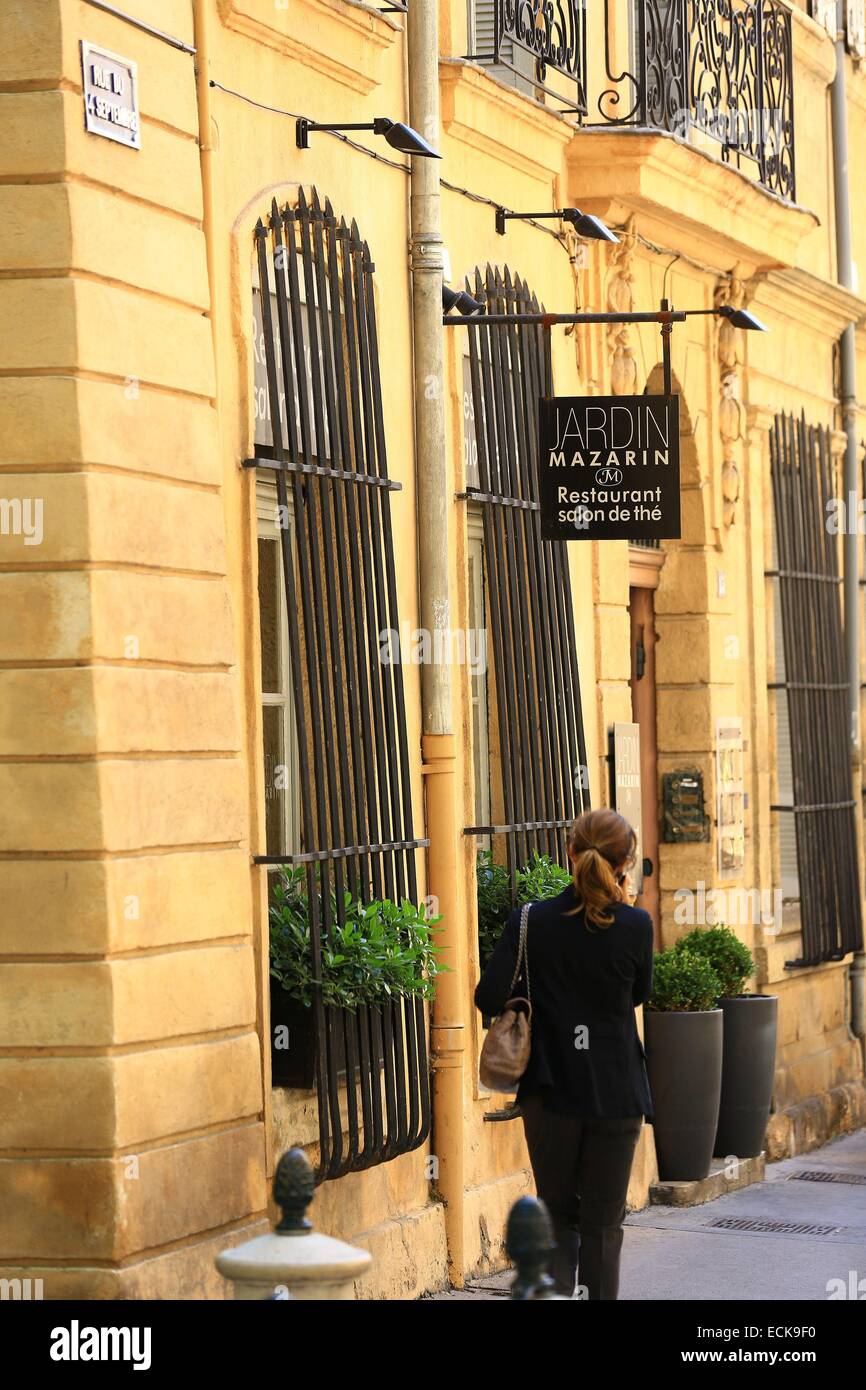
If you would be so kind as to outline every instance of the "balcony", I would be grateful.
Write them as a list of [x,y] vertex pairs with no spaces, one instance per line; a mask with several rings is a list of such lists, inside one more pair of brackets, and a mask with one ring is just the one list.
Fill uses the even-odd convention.
[[607,0],[595,7],[573,0],[476,0],[474,57],[497,66],[501,75],[556,101],[585,127],[632,127],[664,131],[721,157],[788,202],[795,199],[792,14],[782,0]]

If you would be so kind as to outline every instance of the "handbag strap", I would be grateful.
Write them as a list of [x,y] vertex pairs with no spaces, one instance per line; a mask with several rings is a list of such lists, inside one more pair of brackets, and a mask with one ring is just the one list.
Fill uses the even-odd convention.
[[521,913],[519,933],[519,941],[516,966],[509,990],[509,997],[511,997],[521,972],[521,965],[525,966],[527,1002],[531,1003],[527,941],[530,904],[524,904]]

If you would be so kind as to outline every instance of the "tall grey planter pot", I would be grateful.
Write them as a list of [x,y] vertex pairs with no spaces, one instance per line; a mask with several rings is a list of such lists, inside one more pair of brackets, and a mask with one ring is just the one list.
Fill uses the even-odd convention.
[[723,1013],[718,1009],[700,1012],[657,1012],[645,1010],[644,1019],[646,1059],[654,1111],[653,1125],[660,1179],[664,1181],[701,1180],[709,1174],[718,1120],[721,1086],[723,1043],[722,1031]]
[[743,995],[718,1000],[724,1018],[722,1080],[718,1126],[713,1151],[716,1156],[725,1157],[732,1155],[743,1158],[758,1156],[762,1151],[771,1102],[775,1065],[778,1007],[778,997],[774,995]]

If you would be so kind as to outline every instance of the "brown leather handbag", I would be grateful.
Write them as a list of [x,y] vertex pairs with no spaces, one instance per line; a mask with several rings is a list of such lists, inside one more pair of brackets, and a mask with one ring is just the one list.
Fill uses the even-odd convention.
[[480,1057],[479,1072],[481,1083],[491,1091],[513,1093],[527,1068],[531,1049],[531,1004],[527,944],[529,904],[522,908],[517,961],[509,992],[513,991],[524,964],[526,979],[526,998],[510,996],[501,1015],[492,1022],[484,1041]]

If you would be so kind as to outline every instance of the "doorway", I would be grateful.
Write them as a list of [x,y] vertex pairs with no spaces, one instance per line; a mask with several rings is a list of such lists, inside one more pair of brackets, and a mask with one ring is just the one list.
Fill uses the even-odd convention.
[[[659,828],[658,768],[656,706],[655,650],[656,643],[654,593],[658,578],[658,566],[632,566],[631,578],[640,578],[643,582],[630,585],[629,597],[631,663],[630,685],[632,701],[632,718],[640,729],[642,852],[644,868],[641,890],[635,904],[649,913],[653,921],[655,944],[660,945]],[[640,572],[646,569],[648,584]]]

